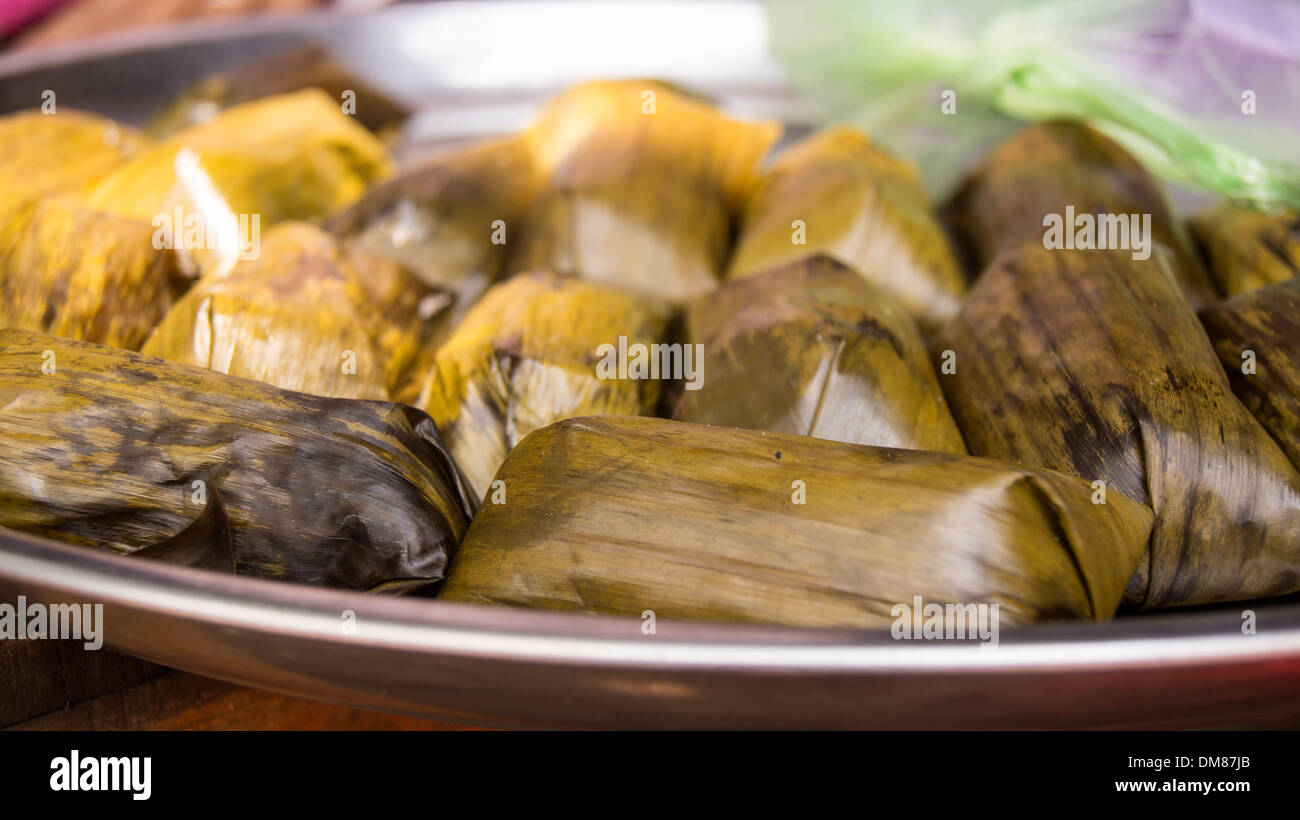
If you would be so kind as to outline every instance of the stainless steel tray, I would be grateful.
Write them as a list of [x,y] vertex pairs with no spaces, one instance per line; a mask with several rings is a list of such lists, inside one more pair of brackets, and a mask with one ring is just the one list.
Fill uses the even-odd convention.
[[[123,651],[199,674],[315,698],[476,723],[572,727],[819,728],[1300,726],[1300,604],[1265,604],[1126,618],[1110,622],[1003,630],[997,650],[946,642],[894,641],[884,632],[808,630],[658,622],[655,635],[643,635],[640,620],[477,607],[416,599],[382,598],[163,566],[0,531],[0,601],[103,603],[106,642]],[[659,76],[703,90],[737,111],[804,122],[807,112],[791,97],[767,51],[761,7],[747,2],[474,2],[405,6],[362,17],[312,16],[216,28],[170,28],[68,48],[0,57],[0,112],[40,105],[42,90],[55,89],[59,103],[140,122],[170,95],[203,74],[302,40],[325,43],[368,80],[417,107],[409,136],[424,143],[515,129],[549,91],[579,79],[614,76]],[[1256,635],[1242,635],[1241,611],[1248,606],[1257,612]]]

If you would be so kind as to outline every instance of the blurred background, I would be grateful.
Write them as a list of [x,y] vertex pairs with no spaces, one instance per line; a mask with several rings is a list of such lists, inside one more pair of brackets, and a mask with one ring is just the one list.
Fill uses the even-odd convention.
[[206,20],[222,21],[242,17],[291,14],[317,10],[366,11],[394,4],[394,0],[5,0],[0,6],[0,35],[6,49],[30,49],[107,34],[183,21]]

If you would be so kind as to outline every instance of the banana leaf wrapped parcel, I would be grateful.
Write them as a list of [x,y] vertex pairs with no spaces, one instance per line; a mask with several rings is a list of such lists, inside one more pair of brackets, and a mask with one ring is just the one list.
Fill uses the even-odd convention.
[[1165,255],[1135,261],[1127,251],[1050,250],[1035,241],[1005,251],[985,272],[936,344],[951,351],[956,372],[939,378],[972,454],[1052,468],[1090,481],[1106,504],[1121,495],[1151,506],[1157,516],[1149,549],[1130,583],[1126,601],[1147,608],[1202,604],[1284,595],[1300,590],[1300,476],[1271,438],[1235,396],[1198,319],[1180,293]]
[[77,199],[86,189],[148,148],[149,141],[130,127],[105,118],[63,108],[54,114],[26,111],[0,117],[0,187],[6,192],[0,204],[0,328],[15,327],[134,349],[140,345],[154,324],[191,282],[192,266],[182,254],[151,246],[152,226],[116,217],[85,206]]
[[1300,275],[1300,213],[1289,211],[1269,213],[1226,201],[1192,217],[1189,222],[1192,233],[1207,261],[1208,267],[1220,290],[1229,297],[1270,285],[1281,283]]
[[150,145],[150,140],[131,127],[97,115],[64,108],[50,115],[33,109],[0,117],[0,187],[6,194],[0,201],[0,235],[12,238],[18,231],[9,229],[9,222],[46,196],[80,191],[136,156]]
[[469,313],[437,353],[417,406],[430,413],[477,500],[484,496],[499,465],[511,448],[531,431],[571,416],[594,414],[653,414],[659,399],[661,379],[625,377],[628,361],[614,362],[614,371],[602,372],[602,346],[608,352],[660,344],[667,324],[667,312],[636,296],[618,290],[546,272],[521,274],[493,287]]
[[[1065,248],[1085,247],[1076,243],[1076,238],[1098,247],[1104,231],[1110,248],[1122,243],[1136,250],[1139,240],[1149,243],[1151,256],[1171,255],[1169,266],[1189,304],[1195,309],[1218,302],[1218,293],[1155,179],[1135,158],[1115,142],[1086,125],[1070,122],[1049,122],[1024,128],[991,151],[965,180],[950,204],[950,216],[959,235],[963,237],[981,269],[1003,250],[1029,240],[1044,242],[1049,215],[1060,218],[1062,234],[1071,234]],[[1143,232],[1149,215],[1149,236],[1135,235],[1133,220],[1137,219],[1136,231]]]
[[474,510],[429,417],[404,405],[314,397],[126,351],[9,329],[0,334],[0,526],[66,542],[130,553],[148,549],[193,530],[218,496],[239,574],[370,591],[403,591],[439,582]]
[[702,352],[705,377],[679,391],[674,418],[694,422],[805,435],[857,444],[965,453],[965,445],[946,404],[919,330],[898,301],[831,257],[818,255],[774,269],[765,274],[733,281],[693,302],[686,313],[685,338]]
[[259,231],[287,219],[320,219],[358,200],[367,187],[390,173],[392,162],[383,143],[341,110],[339,104],[315,88],[253,101],[225,110],[210,120],[188,127],[157,143],[92,186],[83,199],[89,207],[154,225],[166,246],[188,248],[203,271],[228,269],[241,259],[256,255]]
[[660,618],[839,627],[889,626],[896,605],[921,597],[942,604],[997,604],[1002,625],[1072,618],[1103,620],[1112,617],[1150,531],[1151,511],[1122,497],[1105,506],[1090,504],[1088,483],[1059,473],[960,455],[848,445],[806,437],[630,417],[586,417],[564,421],[535,432],[515,447],[496,477],[505,483],[505,503],[487,503],[473,522],[439,596],[441,600],[629,615],[651,610]]
[[358,121],[369,130],[383,135],[398,127],[410,113],[405,106],[367,83],[338,61],[322,46],[311,44],[240,64],[233,68],[208,75],[180,94],[150,120],[147,131],[155,137],[164,138],[186,127],[206,122],[225,109],[257,99],[313,88],[323,91],[341,105],[349,101]]
[[132,350],[140,348],[150,332],[193,283],[194,265],[184,251],[156,247],[151,240],[155,229],[147,222],[120,217],[83,206],[73,194],[44,197],[31,209],[26,218],[16,219],[0,230],[18,228],[17,234],[5,240],[10,249],[0,259],[0,328],[18,328]]
[[915,167],[877,146],[863,133],[849,126],[838,126],[814,133],[784,150],[775,160],[748,203],[727,272],[728,279],[746,277],[815,253],[827,253],[899,300],[928,335],[955,313],[966,290],[965,276],[935,215]]
[[278,224],[265,235],[257,258],[238,262],[227,274],[215,271],[205,274],[165,317],[143,348],[142,353],[322,396],[387,400],[418,395],[419,376],[412,372],[451,297],[426,288],[396,262],[370,255],[308,223],[290,221]]
[[662,83],[647,81],[582,83],[551,101],[525,136],[545,182],[530,213],[526,232],[512,262],[513,271],[543,269],[651,294],[661,298],[683,301],[713,289],[721,277],[731,233],[731,224],[756,180],[758,162],[780,135],[779,123],[733,120],[711,105]]
[[1237,396],[1278,443],[1296,467],[1300,469],[1300,276],[1282,283],[1252,290],[1203,311],[1200,316]]
[[448,150],[371,188],[362,198],[328,220],[325,227],[341,236],[354,239],[363,250],[404,263],[427,285],[455,294],[457,313],[463,313],[494,282],[505,276],[511,239],[522,234],[522,222],[538,186],[531,154],[525,140],[519,136],[482,142]]

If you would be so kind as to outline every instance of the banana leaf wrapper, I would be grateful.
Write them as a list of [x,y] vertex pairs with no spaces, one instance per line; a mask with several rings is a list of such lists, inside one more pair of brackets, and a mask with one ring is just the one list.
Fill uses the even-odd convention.
[[[638,616],[651,609],[658,618],[838,627],[887,627],[894,619],[893,608],[918,596],[939,604],[997,604],[1002,625],[1065,619],[1105,620],[1112,616],[1151,527],[1151,511],[1122,497],[1107,506],[1091,505],[1087,483],[1055,472],[959,455],[848,445],[810,438],[641,418],[588,417],[564,421],[533,433],[515,448],[496,477],[505,482],[505,503],[484,505],[470,528],[439,597],[444,600]],[[807,488],[804,503],[794,503],[793,485]]]
[[119,217],[82,206],[73,195],[50,196],[37,203],[23,219],[15,219],[0,229],[9,252],[0,257],[0,328],[18,328],[133,350],[138,349],[158,322],[193,283],[194,266],[185,253],[153,247],[153,227],[145,222]]
[[373,187],[358,202],[327,220],[326,227],[338,235],[351,238],[365,251],[402,262],[429,286],[455,294],[458,312],[469,308],[491,284],[505,275],[511,238],[521,233],[523,220],[537,188],[537,179],[527,143],[515,136],[454,149]]
[[1300,213],[1292,211],[1271,214],[1225,201],[1189,219],[1190,229],[1221,292],[1230,297],[1289,280],[1300,275]]
[[[82,190],[136,156],[148,146],[149,141],[134,129],[106,118],[65,108],[49,115],[36,111],[24,111],[0,117],[0,144],[5,148],[0,154],[0,189],[6,193],[0,200],[0,232],[11,238],[21,233],[22,228],[11,229],[8,224],[46,196]],[[7,241],[2,247],[11,247]]]
[[177,534],[129,553],[130,557],[144,559],[179,566],[217,571],[229,574],[237,574],[237,561],[235,555],[233,536],[228,515],[218,489],[214,487],[203,510],[195,520]]
[[[873,144],[866,135],[848,125],[821,130],[793,145],[778,156],[748,204],[727,273],[728,280],[749,276],[815,254],[826,253],[857,271],[860,275],[898,299],[928,335],[955,314],[966,291],[965,277],[914,167]],[[795,221],[803,223],[802,236],[796,236]]]
[[660,379],[603,378],[598,373],[601,345],[617,346],[622,336],[628,345],[661,343],[667,323],[667,311],[629,293],[546,272],[519,274],[489,290],[437,353],[418,405],[432,417],[477,499],[483,498],[497,469],[512,447],[533,430],[572,416],[595,414],[653,414],[660,396]]
[[[781,133],[779,124],[732,120],[704,101],[683,94],[665,84],[646,81],[588,83],[573,88],[550,103],[526,135],[540,173],[547,179],[529,216],[524,236],[512,262],[512,270],[544,269],[651,294],[664,299],[684,301],[717,287],[730,241],[732,223],[757,178],[757,164]],[[652,99],[654,113],[644,113]]]
[[385,145],[352,118],[342,113],[338,103],[319,90],[311,89],[249,102],[226,110],[207,122],[191,126],[158,143],[93,186],[85,196],[85,205],[117,215],[149,222],[160,230],[169,245],[190,250],[203,271],[226,271],[256,248],[254,233],[287,219],[319,220],[357,200],[369,185],[389,174],[391,162]]
[[972,454],[1044,466],[1105,484],[1107,503],[1122,495],[1151,506],[1157,515],[1149,549],[1130,583],[1126,601],[1147,608],[1202,604],[1282,595],[1300,590],[1300,477],[1278,447],[1234,395],[1204,330],[1180,293],[1165,256],[1135,262],[1127,251],[1048,250],[1033,241],[1003,253],[985,272],[937,344],[954,352],[956,373],[939,377]]
[[1299,276],[1283,283],[1251,291],[1202,311],[1201,318],[1237,396],[1278,443],[1294,465],[1300,468],[1300,280]]
[[965,453],[965,445],[947,406],[919,331],[899,302],[830,256],[813,256],[756,276],[731,282],[692,303],[686,315],[685,337],[703,349],[703,369],[697,390],[681,389],[673,417],[684,421],[813,436],[847,443]]
[[142,353],[321,396],[385,400],[418,395],[419,383],[413,371],[451,298],[424,287],[397,262],[365,253],[310,224],[290,220],[270,229],[256,258],[238,263],[228,274],[207,273],[166,316],[142,349]]
[[[401,591],[439,582],[472,514],[454,466],[429,418],[403,405],[313,397],[121,350],[7,329],[0,338],[0,526],[72,543],[130,553],[154,547],[194,528],[228,532],[236,570],[245,575],[372,591]],[[217,499],[227,523],[200,518]],[[200,558],[171,555],[182,564],[209,564]]]
[[[31,110],[0,117],[0,189],[6,193],[0,200],[0,327],[20,327],[82,337],[100,309],[91,295],[118,288],[97,287],[85,277],[95,268],[116,260],[122,225],[110,225],[88,230],[84,236],[69,230],[71,221],[83,229],[94,217],[63,204],[43,207],[42,227],[32,227],[37,210],[46,199],[80,192],[145,149],[149,141],[133,129],[103,117],[64,108],[53,115]],[[114,259],[99,258],[87,265],[73,263],[68,270],[47,266],[57,260],[62,266],[70,255],[68,248],[87,242],[94,244],[100,254]],[[111,295],[107,313],[136,313],[135,305]],[[104,270],[105,278],[133,279],[133,271]],[[51,293],[78,304],[50,304]],[[121,337],[100,337],[93,340],[114,344],[123,343]],[[142,248],[133,262],[150,255]],[[67,286],[74,279],[79,287],[70,290]],[[144,339],[134,338],[136,347]],[[120,321],[131,325],[130,317]]]
[[963,183],[950,204],[949,218],[981,270],[1002,250],[1029,240],[1041,242],[1045,234],[1044,219],[1049,213],[1065,217],[1067,205],[1077,214],[1110,215],[1151,214],[1151,255],[1171,255],[1170,267],[1187,301],[1195,309],[1218,302],[1218,294],[1183,227],[1175,217],[1158,183],[1132,155],[1108,137],[1085,125],[1065,122],[1052,122],[1026,127],[991,151]]
[[385,134],[394,131],[410,114],[405,106],[363,81],[318,45],[308,45],[244,63],[230,70],[209,75],[182,93],[151,119],[147,129],[152,137],[165,138],[186,127],[207,122],[223,110],[252,100],[313,88],[319,89],[341,105],[346,91],[355,94],[355,118],[370,131]]

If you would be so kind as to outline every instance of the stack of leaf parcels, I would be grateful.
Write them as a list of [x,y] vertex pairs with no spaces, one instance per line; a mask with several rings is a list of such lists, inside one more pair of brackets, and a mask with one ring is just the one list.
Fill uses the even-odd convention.
[[[816,132],[773,153],[781,125],[738,118],[689,91],[648,79],[584,83],[552,99],[529,128],[396,164],[402,106],[351,78],[325,52],[308,49],[206,78],[155,118],[149,136],[87,113],[0,117],[0,298],[0,526],[146,560],[381,593],[420,589],[450,601],[620,615],[818,627],[886,628],[917,599],[942,606],[947,623],[979,605],[997,606],[1001,625],[1110,618],[1118,612],[1271,598],[1300,592],[1300,244],[1294,214],[1260,214],[1227,202],[1182,224],[1140,163],[1102,135],[1073,122],[1030,126],[994,149],[948,203],[951,242],[913,167],[847,125]],[[1128,247],[1092,246],[1098,226],[1124,224]],[[1063,248],[1047,240],[1052,217],[1072,239]]]

